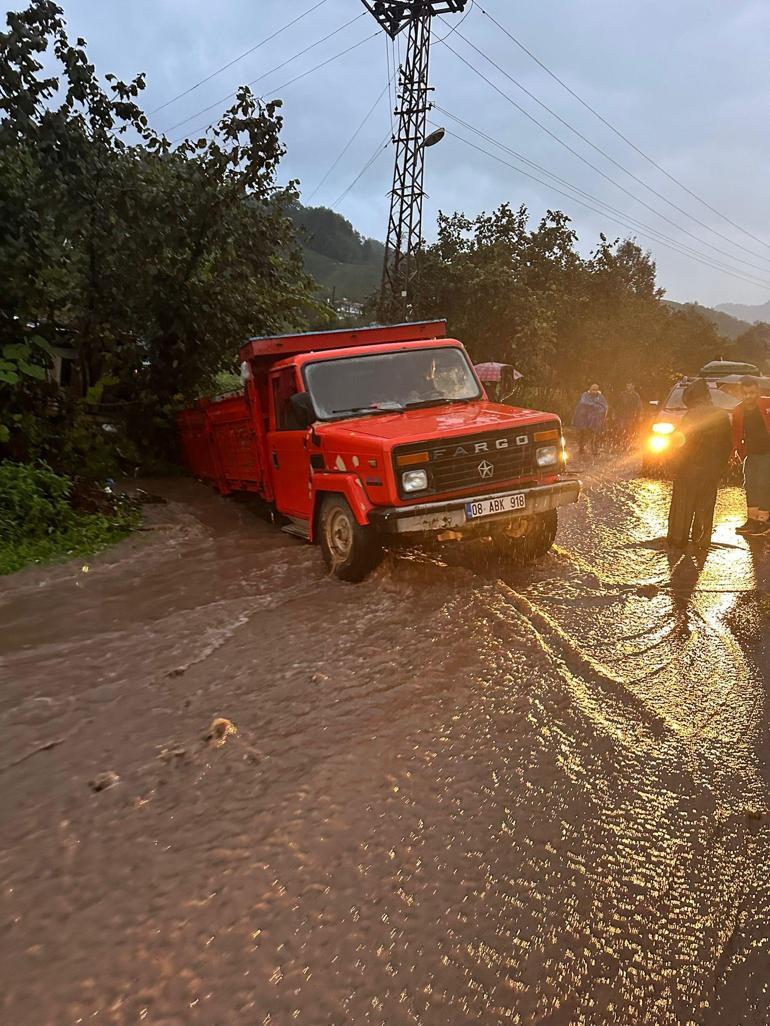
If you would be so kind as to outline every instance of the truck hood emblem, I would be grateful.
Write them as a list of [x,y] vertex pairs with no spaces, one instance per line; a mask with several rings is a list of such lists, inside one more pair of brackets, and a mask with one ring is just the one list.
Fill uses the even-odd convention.
[[484,479],[491,478],[494,473],[494,466],[484,459],[478,466],[478,470],[481,478]]

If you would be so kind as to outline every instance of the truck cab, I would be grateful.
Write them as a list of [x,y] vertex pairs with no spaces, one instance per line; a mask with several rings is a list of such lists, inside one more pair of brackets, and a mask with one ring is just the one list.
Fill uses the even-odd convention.
[[254,490],[269,503],[288,531],[320,545],[329,569],[342,580],[359,581],[375,566],[386,545],[402,538],[451,540],[490,535],[519,559],[535,558],[547,552],[555,539],[558,507],[578,500],[580,483],[565,475],[565,453],[560,422],[556,415],[491,403],[460,341],[445,337],[445,322],[423,323],[249,340],[241,349],[245,380],[244,394],[200,403],[179,417],[187,466],[223,491]]

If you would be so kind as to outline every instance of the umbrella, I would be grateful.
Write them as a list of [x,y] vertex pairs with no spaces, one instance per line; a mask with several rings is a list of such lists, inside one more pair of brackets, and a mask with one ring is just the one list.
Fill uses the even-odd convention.
[[487,362],[475,365],[476,373],[482,382],[502,382],[504,371],[509,368],[512,372],[513,382],[521,379],[523,375],[512,366],[513,365],[495,362]]

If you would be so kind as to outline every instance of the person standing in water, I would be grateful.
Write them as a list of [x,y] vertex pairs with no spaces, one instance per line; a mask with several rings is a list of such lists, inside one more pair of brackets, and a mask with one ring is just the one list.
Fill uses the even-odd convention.
[[683,400],[687,410],[678,428],[683,440],[677,458],[677,467],[674,478],[668,525],[668,543],[675,548],[685,548],[690,541],[699,548],[708,548],[712,538],[714,512],[719,484],[734,448],[730,417],[725,411],[714,406],[708,385],[705,380],[698,378],[685,389]]
[[616,435],[615,441],[619,451],[626,452],[634,445],[637,438],[642,417],[643,406],[641,398],[633,383],[628,383],[624,390],[620,393],[615,411]]
[[735,531],[746,536],[770,535],[770,399],[760,395],[760,383],[755,377],[747,376],[741,381],[743,400],[735,409],[733,415],[733,425],[735,449],[744,462],[744,478],[747,507],[747,521]]
[[599,441],[608,412],[608,404],[597,383],[590,385],[589,390],[583,393],[573,415],[573,427],[577,429],[579,440],[579,450],[581,455],[585,454],[586,445],[590,443],[592,454],[599,455]]

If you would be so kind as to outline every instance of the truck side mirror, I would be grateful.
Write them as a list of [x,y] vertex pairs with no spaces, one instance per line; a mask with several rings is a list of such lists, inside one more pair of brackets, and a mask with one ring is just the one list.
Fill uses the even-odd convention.
[[308,392],[301,392],[293,394],[290,398],[290,402],[294,413],[295,419],[300,429],[307,429],[318,419]]

